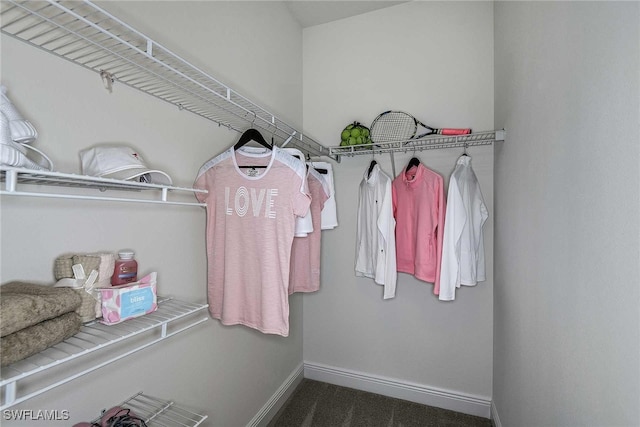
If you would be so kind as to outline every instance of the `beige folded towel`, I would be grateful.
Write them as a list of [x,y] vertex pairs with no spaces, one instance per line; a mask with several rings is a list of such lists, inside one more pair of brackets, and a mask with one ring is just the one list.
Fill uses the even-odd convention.
[[[100,252],[96,253],[87,253],[77,254],[69,253],[61,255],[54,260],[54,275],[56,280],[75,277],[71,266],[78,264],[82,265],[86,276],[88,277],[93,269],[98,272],[98,277],[93,286],[95,288],[112,286],[110,282],[115,269],[115,254],[106,252]],[[101,303],[101,296],[100,292],[90,290],[86,292],[82,289],[75,289],[82,300],[81,306],[77,312],[85,323],[94,319],[102,316]]]
[[100,266],[101,260],[100,256],[93,254],[75,254],[72,259],[74,265],[79,263],[83,267],[86,277],[88,277],[91,271],[94,270],[98,271]]
[[98,302],[94,296],[93,293],[88,291],[83,287],[78,288],[77,285],[84,283],[84,280],[63,279],[54,285],[58,288],[71,288],[81,299],[81,304],[74,312],[79,315],[82,323],[86,323],[96,319],[96,305]]
[[73,262],[73,258],[74,254],[63,254],[56,258],[54,262],[54,276],[56,281],[65,278],[73,278],[74,276],[72,268]]
[[4,336],[25,328],[66,313],[73,312],[80,307],[81,298],[73,289],[63,288],[15,281],[0,286],[0,336]]
[[115,269],[115,255],[112,253],[97,253],[93,255],[100,256],[100,266],[98,272],[99,273],[97,281],[92,292],[93,297],[98,301],[95,308],[97,318],[102,317],[101,298],[101,293],[95,290],[95,288],[111,286],[111,277],[113,276]]
[[79,316],[75,313],[71,312],[36,324],[0,338],[0,365],[3,366],[13,363],[40,352],[74,335],[80,330],[81,324]]

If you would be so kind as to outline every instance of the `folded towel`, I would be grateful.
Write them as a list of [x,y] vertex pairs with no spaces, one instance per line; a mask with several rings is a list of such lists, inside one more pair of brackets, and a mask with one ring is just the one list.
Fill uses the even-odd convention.
[[74,274],[72,266],[78,264],[82,265],[86,276],[88,276],[92,269],[98,271],[101,263],[101,254],[75,254],[69,253],[58,256],[54,261],[54,276],[57,281],[64,278],[74,278]]
[[[81,297],[81,303],[78,309],[74,311],[80,316],[82,323],[86,323],[92,321],[96,319],[96,306],[99,302],[97,297],[93,295],[94,291],[88,291],[84,288],[71,288]],[[59,282],[54,286],[59,287],[67,287],[66,284],[62,284]]]
[[101,259],[99,255],[91,254],[78,254],[73,256],[72,260],[74,265],[78,264],[82,265],[86,276],[88,276],[92,270],[98,271],[100,265]]
[[[75,312],[80,316],[83,323],[87,323],[96,319],[96,305],[99,304],[99,292],[93,291],[91,287],[95,285],[94,281],[87,284],[87,279],[74,279],[66,278],[64,279],[60,279],[54,286],[58,288],[71,288],[81,297],[81,303],[79,307]],[[97,274],[97,270],[92,270],[92,272]]]
[[107,287],[111,285],[110,280],[114,273],[115,269],[115,255],[112,253],[97,253],[92,255],[100,257],[99,272],[98,280],[95,286],[98,287]]
[[81,317],[81,321],[85,323],[96,319],[96,305],[98,302],[94,296],[90,293],[82,289],[75,289],[74,291],[80,296],[82,301],[80,306],[75,312]]
[[76,313],[72,312],[36,324],[0,338],[0,366],[5,366],[26,358],[42,351],[74,335],[80,330],[81,324],[80,318]]
[[[97,253],[84,253],[80,254],[68,253],[58,256],[54,262],[54,276],[56,280],[74,278],[72,266],[76,264],[82,265],[87,278],[93,269],[98,272],[98,277],[93,286],[94,288],[107,287],[111,286],[110,281],[115,269],[115,254],[106,252],[99,252]],[[78,312],[84,322],[86,322],[102,316],[101,309],[101,295],[99,291],[88,289],[88,295],[92,296],[92,301],[86,295],[82,294],[82,290],[75,290],[82,297],[82,306]],[[93,313],[89,312],[93,309]]]
[[73,289],[56,287],[22,282],[12,282],[0,286],[0,336],[2,337],[49,319],[77,310],[81,303],[81,297]]
[[54,262],[54,274],[55,280],[59,280],[65,278],[73,278],[74,276],[72,268],[73,262],[73,258],[74,254],[64,254],[57,257]]

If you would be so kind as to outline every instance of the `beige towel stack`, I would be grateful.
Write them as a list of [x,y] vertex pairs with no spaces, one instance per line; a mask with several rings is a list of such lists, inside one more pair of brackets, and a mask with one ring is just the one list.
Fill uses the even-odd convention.
[[0,287],[0,366],[5,366],[23,359],[46,349],[77,333],[81,325],[80,317],[76,312],[81,303],[80,298],[72,289],[61,289],[46,285],[42,285],[23,282],[11,282]]
[[[110,281],[115,269],[115,256],[111,253],[89,253],[87,254],[64,254],[58,257],[54,262],[54,275],[57,280],[68,278],[74,278],[72,266],[78,264],[82,265],[87,278],[93,269],[98,272],[98,277],[96,281],[93,285],[93,288],[110,286]],[[81,317],[83,323],[89,322],[101,316],[101,297],[100,292],[92,289],[78,288],[73,290],[80,295],[82,302],[76,313]]]

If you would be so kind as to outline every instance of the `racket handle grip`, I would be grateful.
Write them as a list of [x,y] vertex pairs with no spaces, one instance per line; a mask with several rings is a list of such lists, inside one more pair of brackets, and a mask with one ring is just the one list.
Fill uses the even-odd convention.
[[471,133],[471,129],[467,128],[463,129],[445,128],[441,129],[439,133],[442,135],[464,135],[469,134]]

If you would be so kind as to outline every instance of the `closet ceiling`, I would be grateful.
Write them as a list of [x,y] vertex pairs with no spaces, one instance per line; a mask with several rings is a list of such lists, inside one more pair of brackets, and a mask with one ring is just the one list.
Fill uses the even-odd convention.
[[366,0],[340,1],[327,0],[323,1],[309,0],[294,0],[285,2],[293,15],[303,28],[325,23],[369,12],[407,2],[408,1],[370,1]]

